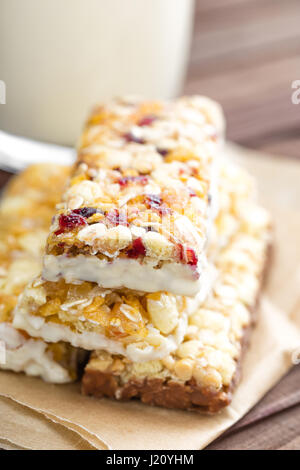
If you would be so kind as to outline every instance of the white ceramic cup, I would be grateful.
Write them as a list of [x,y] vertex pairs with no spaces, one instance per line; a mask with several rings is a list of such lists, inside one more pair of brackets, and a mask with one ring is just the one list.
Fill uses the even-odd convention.
[[98,101],[122,94],[139,94],[147,97],[168,98],[177,95],[180,91],[184,77],[188,58],[193,16],[193,0],[0,0],[0,80],[6,84],[6,104],[0,104],[0,128],[9,132],[41,140],[63,144],[74,144],[89,108]]

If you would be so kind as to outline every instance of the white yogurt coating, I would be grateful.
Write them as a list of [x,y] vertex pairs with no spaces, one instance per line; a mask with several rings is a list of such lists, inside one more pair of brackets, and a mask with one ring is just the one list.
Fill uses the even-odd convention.
[[[130,344],[126,343],[122,340],[114,340],[99,332],[89,331],[89,324],[95,324],[95,321],[86,318],[83,313],[80,317],[76,309],[73,313],[74,317],[84,322],[87,326],[85,332],[74,332],[67,325],[55,323],[50,321],[46,322],[44,317],[29,314],[31,300],[32,302],[30,291],[25,290],[24,294],[20,296],[19,302],[15,310],[13,323],[16,328],[23,329],[31,336],[42,338],[47,342],[53,342],[64,341],[69,343],[76,347],[80,347],[87,350],[101,349],[113,354],[120,354],[135,362],[142,362],[157,359],[161,359],[177,348],[183,340],[186,332],[188,316],[194,312],[205,300],[209,294],[213,284],[217,276],[217,271],[213,265],[207,265],[205,271],[205,282],[202,283],[202,288],[195,297],[187,297],[185,311],[179,314],[178,322],[172,331],[164,333],[159,329],[154,327],[152,323],[148,324],[149,337],[132,340]],[[89,301],[88,297],[69,303],[63,305],[61,309],[72,313],[72,307],[83,304]],[[37,295],[34,302],[38,305],[38,291],[34,291],[38,284],[30,289]]]
[[[142,263],[137,259],[122,258],[118,257],[113,259],[101,259],[93,254],[72,256],[64,254],[60,255],[44,255],[42,278],[48,281],[55,282],[62,278],[68,283],[75,283],[82,281],[95,282],[101,287],[114,289],[123,288],[152,293],[160,291],[164,291],[179,295],[192,297],[196,296],[201,292],[205,293],[207,289],[207,268],[208,262],[206,254],[206,247],[208,246],[214,221],[218,213],[218,188],[219,164],[216,159],[212,166],[211,188],[210,192],[212,201],[207,207],[206,224],[206,239],[198,259],[197,265],[193,266],[173,261],[164,261],[161,267],[157,268],[157,260],[148,260]],[[186,230],[189,234],[193,233],[195,244],[201,246],[201,241],[198,234],[189,218],[182,216],[177,221],[182,232]],[[96,235],[101,237],[106,229],[103,224],[96,224],[87,228],[102,231]],[[144,230],[138,227],[134,227],[130,230]],[[78,238],[82,241],[79,231]],[[84,239],[87,245],[91,244]],[[88,229],[84,227],[83,232]],[[130,233],[129,229],[125,229]]]
[[5,363],[0,365],[0,369],[5,370],[10,370],[16,372],[23,372],[30,376],[40,377],[47,382],[62,384],[72,381],[69,371],[53,360],[47,349],[47,345],[44,341],[26,338],[9,323],[0,323],[0,341],[5,342]]
[[[101,349],[113,354],[120,354],[135,362],[142,362],[157,359],[161,359],[176,349],[183,340],[187,327],[187,315],[183,314],[179,320],[177,326],[171,334],[166,336],[156,334],[160,341],[160,345],[155,347],[150,344],[142,349],[138,343],[132,343],[126,346],[120,341],[113,340],[100,333],[87,331],[80,333],[73,332],[68,326],[50,322],[46,322],[44,318],[31,315],[26,312],[26,308],[20,307],[16,309],[13,324],[17,328],[24,329],[31,337],[42,337],[46,342],[55,343],[61,341],[67,342],[74,346],[89,350]],[[154,327],[149,327],[149,333],[158,332]]]
[[55,282],[62,278],[68,283],[73,283],[79,280],[82,281],[94,282],[104,288],[118,288],[125,287],[129,289],[145,292],[152,292],[165,291],[179,295],[194,296],[198,294],[206,283],[206,275],[202,268],[199,280],[195,278],[195,272],[189,265],[185,265],[178,263],[164,263],[160,269],[154,269],[151,264],[141,264],[138,260],[130,259],[117,259],[112,262],[89,255],[79,255],[75,257],[69,257],[65,255],[53,256],[55,255],[46,255],[44,258],[44,264],[42,278],[48,281]]

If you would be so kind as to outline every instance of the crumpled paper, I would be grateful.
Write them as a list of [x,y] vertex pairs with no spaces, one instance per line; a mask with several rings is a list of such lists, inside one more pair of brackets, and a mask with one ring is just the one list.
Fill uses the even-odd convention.
[[164,449],[202,449],[247,413],[288,370],[297,360],[297,355],[300,351],[300,187],[300,163],[287,159],[280,159],[228,145],[227,152],[237,161],[247,167],[258,180],[261,202],[273,213],[275,242],[271,271],[261,302],[258,324],[252,336],[250,348],[243,361],[243,378],[236,391],[231,405],[216,416],[207,416],[181,411],[147,407],[138,402],[120,403],[104,399],[100,400],[80,395],[80,384],[50,385],[39,380],[7,372],[0,372],[0,448],[50,449]]

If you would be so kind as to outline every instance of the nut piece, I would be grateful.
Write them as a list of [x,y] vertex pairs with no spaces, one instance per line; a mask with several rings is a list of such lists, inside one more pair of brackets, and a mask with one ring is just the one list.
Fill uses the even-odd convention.
[[99,184],[91,181],[82,181],[70,187],[66,195],[66,200],[68,204],[75,196],[79,196],[83,199],[85,204],[94,203],[99,197],[103,196],[103,192]]
[[154,361],[150,361],[142,363],[134,363],[132,368],[133,370],[133,375],[150,377],[149,376],[157,374],[162,371],[162,363],[158,360],[152,360]]
[[210,367],[217,370],[220,374],[222,378],[223,385],[229,385],[236,369],[236,365],[235,361],[231,358],[229,354],[216,350],[210,350],[212,351],[207,351],[206,356],[207,361]]
[[162,364],[170,371],[174,369],[175,361],[174,357],[171,355],[169,355],[167,356],[161,360]]
[[76,194],[72,197],[71,197],[68,203],[68,208],[72,210],[79,208],[84,202],[84,198],[83,200],[82,196]]
[[185,342],[181,344],[177,350],[177,355],[181,358],[192,358],[196,357],[199,351],[199,349],[201,345],[200,341],[195,340],[191,340]]
[[146,252],[147,256],[154,257],[164,260],[172,258],[173,248],[173,244],[168,241],[165,237],[158,233],[149,231],[145,234],[143,238],[143,242],[146,248]]
[[179,378],[180,379],[184,381],[190,380],[192,376],[194,362],[190,359],[182,359],[175,363],[174,371]]
[[87,366],[88,369],[94,369],[103,372],[107,372],[110,368],[113,363],[113,359],[111,355],[108,353],[104,351],[97,351],[97,352],[93,354]]
[[193,340],[198,338],[199,330],[197,326],[192,324],[191,324],[189,325],[188,325],[185,337],[190,340]]
[[86,227],[78,233],[78,239],[92,246],[96,249],[100,251],[115,252],[122,249],[126,247],[131,243],[132,239],[130,229],[124,226],[120,225],[107,230],[106,226],[102,223],[99,223]]
[[161,292],[150,294],[147,297],[147,306],[149,314],[154,326],[158,328],[163,334],[170,334],[175,327],[177,327],[179,314],[177,309],[176,298],[174,295],[168,294]]
[[195,313],[190,317],[190,321],[191,325],[197,326],[197,332],[201,331],[201,329],[210,329],[211,331],[220,332],[218,331],[228,332],[230,327],[230,319],[226,317],[217,311],[205,309],[206,308],[201,308]]
[[93,244],[95,240],[101,239],[103,237],[107,230],[106,226],[102,223],[98,223],[86,227],[79,231],[78,235],[78,239],[83,242],[89,245]]
[[220,373],[214,369],[212,368],[205,368],[200,364],[196,364],[193,371],[193,376],[198,384],[205,387],[212,387],[218,390],[222,387],[222,378]]
[[129,228],[122,225],[119,225],[108,230],[105,235],[103,239],[104,247],[108,252],[114,252],[126,248],[132,241],[132,237],[131,232]]

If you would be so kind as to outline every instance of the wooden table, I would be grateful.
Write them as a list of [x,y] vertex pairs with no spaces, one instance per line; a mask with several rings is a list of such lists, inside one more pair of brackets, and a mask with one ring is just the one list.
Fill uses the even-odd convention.
[[[300,105],[291,104],[292,82],[300,78],[300,0],[196,0],[195,27],[191,51],[191,57],[184,92],[205,94],[216,99],[223,105],[228,125],[227,132],[229,139],[249,147],[288,157],[300,158]],[[298,366],[269,393],[267,397],[239,423],[207,449],[300,449],[300,366]]]

